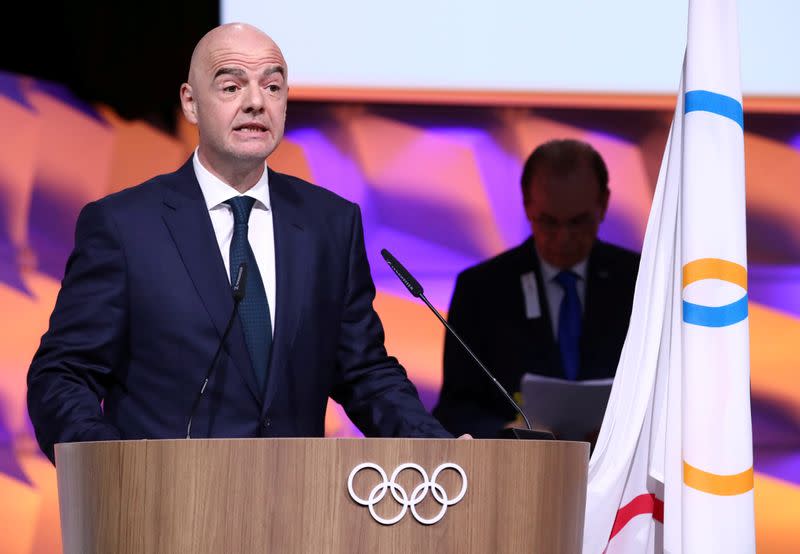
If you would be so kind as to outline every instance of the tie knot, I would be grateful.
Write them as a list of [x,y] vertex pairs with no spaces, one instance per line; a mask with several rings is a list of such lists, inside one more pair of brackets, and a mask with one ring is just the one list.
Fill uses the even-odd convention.
[[579,276],[572,271],[568,270],[563,270],[556,275],[554,279],[564,290],[574,290],[575,288],[578,277]]
[[236,196],[224,202],[231,207],[234,219],[234,224],[246,224],[248,223],[251,211],[255,202],[254,198],[247,196]]

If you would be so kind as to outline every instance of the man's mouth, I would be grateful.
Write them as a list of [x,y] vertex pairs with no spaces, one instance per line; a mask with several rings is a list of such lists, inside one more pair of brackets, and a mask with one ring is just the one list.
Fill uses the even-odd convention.
[[240,131],[252,133],[263,133],[267,131],[267,127],[259,123],[254,122],[250,122],[245,124],[234,127],[234,131]]

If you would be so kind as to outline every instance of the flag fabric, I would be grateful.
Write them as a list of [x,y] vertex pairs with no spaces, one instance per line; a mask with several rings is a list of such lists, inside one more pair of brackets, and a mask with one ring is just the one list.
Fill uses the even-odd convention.
[[687,45],[677,104],[656,187],[645,236],[630,325],[598,441],[590,461],[583,554],[658,552],[680,553],[755,552],[752,446],[749,388],[749,342],[745,216],[743,115],[739,71],[738,20],[735,0],[689,0]]

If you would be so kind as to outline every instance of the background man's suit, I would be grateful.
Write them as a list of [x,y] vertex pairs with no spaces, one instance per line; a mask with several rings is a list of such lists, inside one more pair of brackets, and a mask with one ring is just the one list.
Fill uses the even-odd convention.
[[[181,168],[86,206],[78,220],[75,245],[49,326],[28,372],[29,410],[39,444],[52,460],[56,442],[114,439],[185,437],[187,417],[233,308],[231,287],[191,160]],[[444,429],[425,411],[403,369],[384,350],[382,326],[372,306],[375,291],[366,258],[359,207],[307,182],[270,171],[269,187],[275,237],[277,302],[273,345],[265,392],[259,392],[239,321],[235,324],[193,422],[193,437],[323,436],[325,406],[329,395],[342,404],[350,416],[366,435],[399,436],[448,436]]]
[[[519,390],[522,375],[527,372],[564,378],[559,349],[552,328],[540,267],[533,240],[529,238],[519,246],[464,271],[458,276],[448,317],[451,324],[506,389],[513,393]],[[610,377],[614,375],[628,326],[639,259],[637,254],[597,240],[589,256],[585,304],[580,347],[580,380]],[[445,343],[443,384],[438,404],[433,413],[451,433],[470,433],[477,437],[494,437],[503,426],[516,417],[516,412],[475,363],[465,355],[455,340],[448,336]],[[527,318],[521,276],[529,272],[535,274],[541,317]]]

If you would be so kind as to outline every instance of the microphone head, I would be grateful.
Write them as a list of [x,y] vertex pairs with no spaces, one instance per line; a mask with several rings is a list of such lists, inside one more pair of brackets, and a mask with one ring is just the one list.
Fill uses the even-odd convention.
[[234,279],[232,290],[234,301],[237,302],[241,301],[245,296],[246,288],[247,264],[243,262],[239,264],[235,280]]
[[423,288],[420,284],[396,258],[386,249],[381,249],[381,255],[389,266],[395,273],[400,280],[414,297],[419,297],[424,293]]

